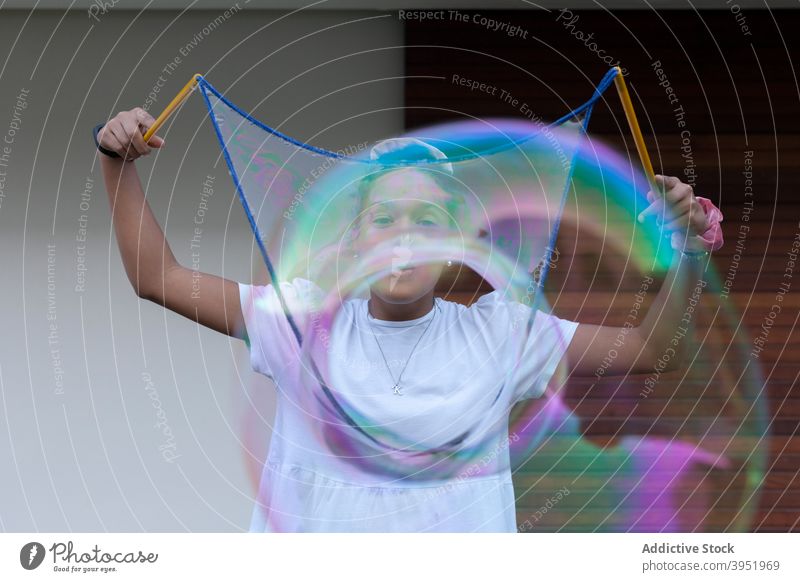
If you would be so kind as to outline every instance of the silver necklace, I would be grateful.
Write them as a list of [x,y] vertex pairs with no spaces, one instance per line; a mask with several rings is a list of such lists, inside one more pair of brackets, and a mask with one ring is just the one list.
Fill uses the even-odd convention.
[[434,298],[434,313],[424,330],[413,347],[396,381],[395,380],[385,355],[376,334],[371,320],[372,316],[369,312],[369,308],[367,307],[368,322],[371,331],[382,357],[388,373],[393,382],[393,386],[392,390],[395,395],[404,395],[400,387],[402,376],[406,369],[412,357],[414,352],[431,325],[436,315],[438,308]]

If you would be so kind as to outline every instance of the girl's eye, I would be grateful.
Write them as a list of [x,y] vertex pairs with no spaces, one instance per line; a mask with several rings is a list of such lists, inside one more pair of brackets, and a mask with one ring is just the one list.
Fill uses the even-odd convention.
[[392,221],[391,217],[385,216],[378,216],[373,219],[373,224],[375,224],[379,226],[386,226],[391,225]]
[[434,227],[441,226],[446,222],[442,218],[436,217],[432,217],[428,216],[430,217],[426,217],[418,219],[417,223],[422,226],[429,227]]

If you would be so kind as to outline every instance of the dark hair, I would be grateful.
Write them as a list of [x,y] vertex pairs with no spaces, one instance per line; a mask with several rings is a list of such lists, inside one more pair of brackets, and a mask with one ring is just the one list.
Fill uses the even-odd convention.
[[354,216],[359,217],[367,205],[367,200],[374,183],[380,178],[392,172],[400,170],[412,170],[420,172],[432,178],[442,190],[451,195],[444,204],[452,227],[459,227],[461,220],[466,218],[462,213],[466,208],[466,201],[470,191],[454,177],[443,171],[433,171],[421,166],[410,165],[389,167],[368,173],[359,182],[357,187]]

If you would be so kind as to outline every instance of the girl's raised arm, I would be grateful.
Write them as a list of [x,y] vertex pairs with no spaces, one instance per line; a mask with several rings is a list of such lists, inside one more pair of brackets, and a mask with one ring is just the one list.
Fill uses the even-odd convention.
[[198,323],[230,336],[241,338],[246,336],[237,282],[202,272],[199,278],[189,269],[179,264],[149,206],[133,161],[151,152],[153,148],[159,148],[165,143],[161,137],[153,136],[148,144],[143,141],[143,134],[155,120],[140,107],[128,111],[123,111],[106,123],[97,135],[99,146],[118,154],[118,158],[100,153],[101,165],[110,204],[113,224],[124,267],[135,292],[139,297],[157,303]]

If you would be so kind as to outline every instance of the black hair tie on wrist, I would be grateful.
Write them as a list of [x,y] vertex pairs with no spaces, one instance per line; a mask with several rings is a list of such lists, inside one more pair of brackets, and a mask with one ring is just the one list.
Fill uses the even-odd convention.
[[121,156],[117,153],[101,146],[98,141],[98,134],[100,130],[104,127],[105,123],[101,123],[94,128],[93,133],[94,141],[98,150],[107,156],[114,158],[120,158]]

